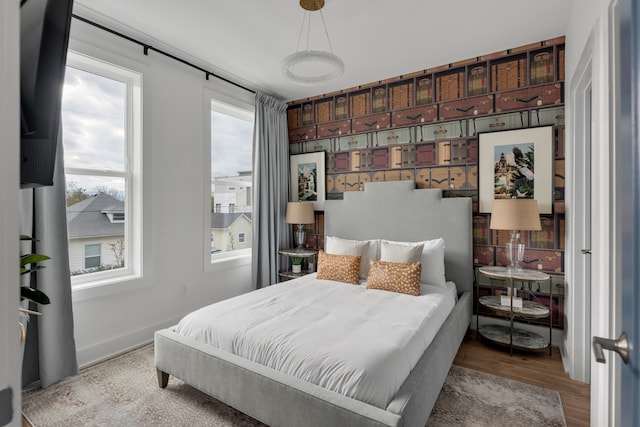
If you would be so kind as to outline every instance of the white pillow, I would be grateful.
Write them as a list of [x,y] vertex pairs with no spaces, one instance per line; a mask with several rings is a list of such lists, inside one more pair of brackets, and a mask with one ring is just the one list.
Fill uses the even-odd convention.
[[[421,279],[421,283],[440,286],[446,286],[445,270],[444,263],[444,239],[440,238],[436,239],[419,242],[398,242],[388,241],[386,242],[395,245],[423,245],[420,261],[422,264]],[[384,240],[381,251],[381,253],[384,249]],[[380,254],[383,261],[385,255]]]
[[330,254],[341,255],[361,255],[360,270],[360,278],[364,280],[367,278],[371,260],[377,260],[379,240],[363,240],[365,241],[350,240],[337,237],[327,236],[325,240],[325,252]]
[[381,240],[381,255],[380,260],[382,261],[406,263],[414,263],[421,262],[421,255],[423,251],[424,244],[422,243],[394,242],[385,240]]
[[443,238],[433,239],[422,242],[424,244],[421,259],[422,265],[421,282],[433,285],[442,286],[446,286],[445,267],[444,261],[445,251],[445,243]]

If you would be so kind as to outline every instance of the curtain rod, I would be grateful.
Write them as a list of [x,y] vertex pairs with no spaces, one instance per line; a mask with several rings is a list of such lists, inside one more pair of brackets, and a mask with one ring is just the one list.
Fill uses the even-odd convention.
[[142,46],[144,55],[148,55],[148,51],[151,50],[174,60],[205,73],[206,81],[211,76],[224,81],[247,91],[256,94],[255,90],[246,87],[238,83],[216,74],[183,59],[175,56],[162,50],[153,47],[136,39],[109,28],[90,20],[72,13],[72,17],[78,20],[125,39],[131,42]]

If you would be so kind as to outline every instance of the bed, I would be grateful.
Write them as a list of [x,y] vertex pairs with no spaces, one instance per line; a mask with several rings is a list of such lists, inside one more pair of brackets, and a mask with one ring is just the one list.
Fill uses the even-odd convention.
[[[412,180],[381,183],[367,183],[363,192],[346,192],[343,200],[325,201],[325,235],[360,241],[373,238],[409,242],[441,238],[445,240],[444,261],[447,281],[456,283],[457,296],[448,315],[443,316],[442,326],[434,333],[426,350],[417,355],[415,364],[406,377],[389,398],[367,402],[312,383],[205,343],[200,340],[177,332],[177,326],[155,332],[155,362],[160,386],[165,388],[170,374],[270,426],[424,426],[436,400],[458,348],[470,323],[472,311],[471,295],[473,282],[471,200],[467,198],[443,198],[440,189],[415,189]],[[278,287],[287,291],[287,285]],[[348,291],[358,292],[354,287]]]

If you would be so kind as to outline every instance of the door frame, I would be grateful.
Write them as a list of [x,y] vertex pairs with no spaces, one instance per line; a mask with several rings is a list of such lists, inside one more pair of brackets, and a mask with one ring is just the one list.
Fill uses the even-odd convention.
[[568,122],[567,131],[570,135],[567,163],[566,203],[567,225],[567,248],[565,252],[566,282],[566,308],[567,316],[570,321],[563,337],[563,359],[568,359],[567,370],[571,379],[590,383],[590,369],[588,342],[590,338],[591,308],[591,290],[583,288],[585,277],[591,275],[591,271],[586,271],[585,256],[579,252],[584,248],[583,236],[585,232],[592,222],[591,215],[583,214],[591,208],[585,205],[585,176],[591,176],[591,164],[585,166],[584,139],[589,136],[593,137],[590,117],[593,112],[591,107],[587,105],[592,98],[586,94],[593,91],[594,79],[593,73],[594,61],[594,31],[592,30],[582,53],[571,82],[568,97]]
[[[571,145],[570,156],[567,160],[567,219],[568,225],[566,258],[567,296],[567,315],[569,323],[564,339],[563,360],[570,377],[575,380],[591,383],[591,425],[612,425],[618,395],[615,391],[615,364],[596,364],[591,349],[592,336],[613,336],[612,331],[617,310],[613,304],[617,285],[613,279],[612,267],[616,255],[611,252],[614,245],[611,219],[614,215],[613,203],[615,194],[611,174],[614,166],[611,162],[614,152],[613,139],[609,125],[613,116],[609,83],[611,74],[612,30],[610,20],[598,19],[593,26],[575,70],[567,96],[569,106],[568,139]],[[591,190],[591,246],[590,263],[586,262],[581,249],[585,250],[583,236],[590,219],[583,213],[586,208],[584,174],[590,172]],[[585,157],[581,149],[590,131],[591,156],[590,165],[584,165]],[[590,289],[580,288],[586,275],[590,275]],[[590,117],[585,103],[589,100],[588,91],[591,99]]]

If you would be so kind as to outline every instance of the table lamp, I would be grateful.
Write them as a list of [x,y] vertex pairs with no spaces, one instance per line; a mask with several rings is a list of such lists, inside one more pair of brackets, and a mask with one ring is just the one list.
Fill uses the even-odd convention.
[[536,199],[495,199],[492,205],[490,229],[503,230],[511,230],[510,242],[506,244],[506,248],[509,261],[508,271],[516,271],[520,269],[516,260],[522,260],[524,253],[524,244],[520,244],[520,230],[541,230],[541,225]]
[[288,202],[286,214],[286,223],[291,224],[297,224],[297,230],[295,231],[294,240],[297,248],[303,248],[305,241],[305,237],[304,224],[313,224],[315,221],[313,202]]

